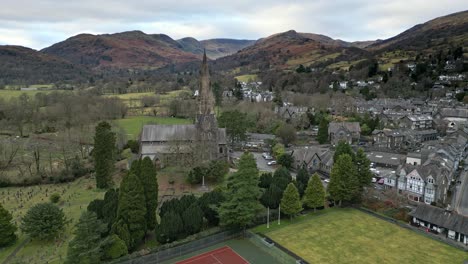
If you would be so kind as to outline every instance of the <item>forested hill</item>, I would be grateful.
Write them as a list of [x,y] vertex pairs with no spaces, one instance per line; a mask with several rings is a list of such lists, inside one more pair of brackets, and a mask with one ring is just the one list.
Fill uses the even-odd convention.
[[0,46],[0,87],[9,84],[21,84],[23,85],[41,83],[40,84],[62,82],[86,82],[92,74],[88,69],[66,61],[60,58],[50,55],[41,53],[31,49],[19,46]]

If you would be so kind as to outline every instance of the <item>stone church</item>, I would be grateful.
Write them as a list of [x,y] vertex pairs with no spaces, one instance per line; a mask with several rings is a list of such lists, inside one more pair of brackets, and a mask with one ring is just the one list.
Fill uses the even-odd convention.
[[175,165],[183,165],[192,166],[204,162],[219,159],[227,159],[228,155],[226,135],[226,130],[218,127],[214,109],[215,101],[211,86],[209,71],[205,52],[200,73],[200,83],[198,101],[198,112],[196,116],[194,124],[188,125],[145,125],[140,135],[140,158],[149,157],[160,167]]

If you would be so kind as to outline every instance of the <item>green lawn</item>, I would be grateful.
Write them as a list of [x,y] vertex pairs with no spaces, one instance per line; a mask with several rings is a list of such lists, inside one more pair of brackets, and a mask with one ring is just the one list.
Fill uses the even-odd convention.
[[178,124],[192,124],[192,120],[180,118],[164,117],[140,116],[132,116],[124,119],[119,119],[114,121],[117,125],[123,128],[127,133],[128,138],[137,138],[144,124],[165,124],[169,125]]
[[257,79],[257,75],[255,74],[248,74],[244,75],[236,76],[235,78],[240,82],[256,81]]
[[11,90],[0,90],[0,98],[2,98],[8,100],[11,98],[16,97],[18,97],[24,93],[31,97],[35,96],[35,94],[40,93],[50,93],[54,91],[61,91],[63,92],[65,90],[41,90],[29,91]]
[[329,209],[313,215],[300,216],[291,222],[283,221],[281,227],[274,224],[269,230],[262,226],[253,230],[264,233],[285,247],[302,257],[310,263],[446,263],[459,263],[468,258],[468,253],[416,233],[353,209]]
[[[103,198],[104,192],[95,189],[94,179],[81,178],[70,183],[23,187],[14,187],[2,188],[0,191],[0,201],[6,209],[10,211],[13,215],[13,220],[19,225],[22,216],[35,204],[43,202],[48,202],[50,194],[58,192],[61,196],[61,201],[59,204],[66,216],[71,222],[62,235],[62,239],[55,241],[31,241],[19,250],[12,262],[17,263],[63,263],[67,251],[68,243],[72,238],[72,233],[74,226],[77,222],[82,211],[86,210],[88,203],[96,198]],[[21,243],[27,239],[27,236],[18,231],[19,238],[16,244],[0,250],[0,263],[2,263]],[[20,198],[15,197],[15,193],[22,193]],[[30,198],[26,194],[30,193]]]

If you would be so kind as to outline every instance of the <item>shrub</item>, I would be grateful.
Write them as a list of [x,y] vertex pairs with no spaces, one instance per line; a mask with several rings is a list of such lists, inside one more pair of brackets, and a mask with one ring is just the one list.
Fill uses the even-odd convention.
[[50,201],[55,204],[58,203],[61,197],[60,194],[56,193],[53,193],[50,197]]
[[125,147],[123,148],[130,148],[131,152],[137,154],[139,151],[139,144],[137,140],[128,140],[128,141]]
[[62,232],[64,228],[67,223],[65,216],[62,210],[55,205],[51,203],[41,203],[37,204],[29,209],[23,218],[20,227],[23,232],[29,235],[33,238],[36,238],[41,240],[53,238],[61,232]]
[[108,237],[103,246],[103,255],[102,259],[105,260],[110,260],[118,258],[127,254],[128,250],[126,245],[124,241],[117,236],[117,235],[114,234]]

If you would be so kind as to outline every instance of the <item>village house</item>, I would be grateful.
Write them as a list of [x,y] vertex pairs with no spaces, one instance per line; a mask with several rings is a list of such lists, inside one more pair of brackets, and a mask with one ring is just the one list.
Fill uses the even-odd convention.
[[349,144],[356,142],[360,139],[360,133],[361,131],[359,122],[330,122],[328,128],[329,141],[332,145],[336,145],[339,141],[344,141]]
[[433,126],[433,120],[432,116],[428,115],[408,115],[400,119],[400,127],[407,128],[414,130],[431,129]]
[[441,120],[445,120],[447,125],[447,132],[455,131],[457,130],[468,123],[468,108],[441,108],[436,114],[435,112],[434,118]]
[[396,169],[395,173],[386,175],[384,182],[387,188],[397,188],[399,193],[411,200],[428,204],[435,204],[443,206],[449,203],[447,195],[452,180],[458,168],[459,163],[462,159],[466,144],[466,141],[462,144],[457,143],[454,139],[443,142],[425,146],[421,151],[414,153],[408,153],[406,160],[406,164],[401,165]]
[[373,140],[372,145],[377,148],[388,149],[398,149],[402,148],[402,144],[404,143],[405,137],[405,136],[401,131],[397,130],[383,129],[385,130],[374,130],[372,133],[372,138]]
[[468,217],[458,214],[454,210],[440,208],[429,205],[424,204],[420,204],[414,211],[410,212],[410,216],[412,216],[412,224],[423,227],[435,233],[443,235],[447,238],[451,239],[464,244],[464,245],[468,245]]
[[307,147],[297,148],[290,153],[294,158],[294,169],[306,168],[310,173],[319,172],[323,174],[329,175],[331,171],[333,164],[333,160],[334,152],[327,148],[316,147],[314,146]]
[[367,156],[370,161],[377,167],[387,168],[391,168],[395,169],[399,166],[405,162],[405,155],[393,153],[385,152],[372,151],[372,152],[367,153]]
[[275,108],[275,113],[277,113],[279,117],[287,121],[288,122],[292,121],[293,119],[297,119],[303,116],[304,115],[306,115],[310,108],[306,107],[302,107],[289,105],[279,107],[277,105]]

